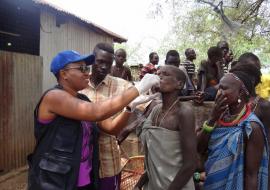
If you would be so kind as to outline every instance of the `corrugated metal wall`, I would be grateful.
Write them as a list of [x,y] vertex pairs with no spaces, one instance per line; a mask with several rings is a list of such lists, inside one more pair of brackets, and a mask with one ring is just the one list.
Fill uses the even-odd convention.
[[1,102],[0,107],[0,169],[5,171],[22,166],[26,164],[26,155],[33,151],[34,142],[33,127],[33,110],[42,93],[42,58],[38,56],[10,52],[0,51],[0,98]]
[[43,91],[53,86],[56,82],[55,78],[50,72],[50,63],[53,57],[59,52],[63,50],[75,50],[83,54],[87,54],[92,53],[94,47],[97,43],[102,42],[113,43],[113,39],[104,35],[96,33],[86,26],[78,23],[72,20],[67,20],[62,24],[56,26],[56,17],[53,13],[47,12],[43,10],[40,15],[40,21],[41,25],[40,34],[40,54],[43,58],[44,67],[43,76]]

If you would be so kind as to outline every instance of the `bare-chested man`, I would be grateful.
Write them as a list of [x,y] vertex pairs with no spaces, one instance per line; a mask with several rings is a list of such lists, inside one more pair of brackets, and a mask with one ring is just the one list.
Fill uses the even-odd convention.
[[195,122],[194,113],[191,105],[187,102],[179,102],[178,91],[183,88],[186,78],[184,73],[178,67],[166,65],[168,66],[162,66],[158,73],[160,77],[160,91],[162,95],[162,103],[155,106],[141,129],[139,136],[144,148],[145,154],[145,162],[146,172],[139,181],[135,188],[139,189],[143,187],[144,190],[165,190],[194,189],[194,185],[191,177],[196,167],[196,151]]

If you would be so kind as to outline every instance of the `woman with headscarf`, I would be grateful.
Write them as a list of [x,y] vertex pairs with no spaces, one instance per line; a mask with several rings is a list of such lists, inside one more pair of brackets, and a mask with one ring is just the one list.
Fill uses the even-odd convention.
[[[249,102],[251,109],[260,120],[263,124],[267,133],[268,141],[269,144],[270,134],[270,116],[269,118],[270,112],[270,102],[267,100],[263,98],[258,94],[256,92],[256,87],[260,85],[262,73],[260,72],[261,64],[260,59],[254,54],[250,52],[246,52],[240,56],[238,62],[234,65],[236,66],[232,67],[231,72],[241,71],[246,73],[252,81],[253,86],[252,87],[250,93],[250,97]],[[268,164],[269,169],[268,174],[270,172],[270,168]],[[267,181],[270,181],[270,177],[269,175],[269,180]]]
[[208,158],[205,164],[206,178],[204,185],[205,189],[210,190],[240,189],[251,190],[266,190],[268,187],[268,166],[269,152],[265,129],[261,122],[251,110],[250,105],[248,104],[252,82],[247,74],[241,71],[235,71],[224,76],[220,81],[217,95],[215,101],[215,105],[209,118],[203,125],[202,129],[198,137],[198,151],[201,153],[208,151]]

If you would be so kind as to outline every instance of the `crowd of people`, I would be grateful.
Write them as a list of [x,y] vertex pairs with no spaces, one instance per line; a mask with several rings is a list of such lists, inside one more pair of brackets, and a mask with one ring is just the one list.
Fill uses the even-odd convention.
[[[120,190],[121,178],[121,171],[128,158],[123,162],[125,157],[119,145],[134,129],[142,145],[145,157],[144,162],[145,172],[133,189],[156,190],[177,190],[181,189],[192,190],[269,190],[269,174],[270,102],[257,95],[255,89],[261,80],[261,65],[260,60],[255,54],[248,52],[235,59],[227,41],[219,41],[217,45],[209,48],[207,52],[208,59],[201,61],[197,73],[195,63],[196,53],[194,49],[188,47],[184,53],[186,58],[182,63],[177,50],[171,50],[167,52],[164,66],[158,67],[159,57],[156,52],[149,53],[149,61],[140,71],[140,81],[134,84],[132,75],[128,67],[124,66],[127,56],[125,49],[119,49],[115,51],[111,44],[101,43],[96,45],[91,55],[83,56],[74,51],[63,51],[58,53],[51,63],[51,71],[57,79],[57,85],[44,93],[36,107],[34,116],[35,120],[35,135],[37,143],[33,153],[28,156],[29,169],[28,184],[28,190],[74,190]],[[204,101],[213,101],[213,108],[207,119],[199,128],[195,128],[195,119],[194,106],[202,106]],[[130,127],[129,118],[137,114],[138,107],[141,112],[134,124]]]

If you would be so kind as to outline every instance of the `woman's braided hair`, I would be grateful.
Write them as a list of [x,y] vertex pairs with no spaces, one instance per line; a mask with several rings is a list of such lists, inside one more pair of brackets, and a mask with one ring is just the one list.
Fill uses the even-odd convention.
[[[255,91],[255,87],[261,82],[261,76],[262,74],[260,70],[256,65],[248,63],[242,62],[241,62],[237,64],[229,71],[232,73],[245,73],[245,78],[241,79],[245,84],[244,80],[250,80],[252,86],[250,87],[248,87],[249,84],[245,85],[251,94],[254,89]],[[241,74],[239,75],[244,75],[242,74]],[[246,83],[250,83],[248,82],[247,82]]]
[[[232,73],[238,77],[243,83],[248,91],[250,95],[255,95],[255,87],[261,80],[261,74],[260,69],[253,64],[238,64],[230,70],[230,73]],[[245,96],[246,100],[248,100],[249,96]]]

